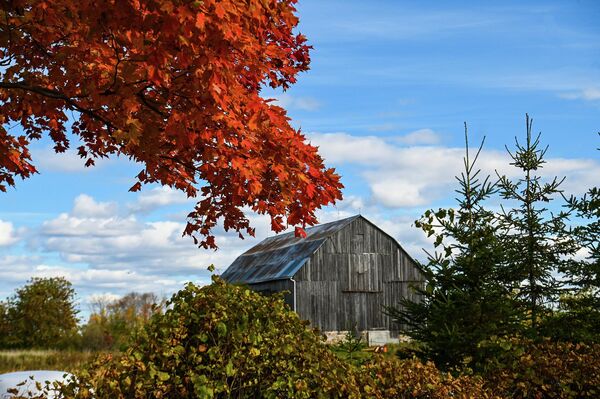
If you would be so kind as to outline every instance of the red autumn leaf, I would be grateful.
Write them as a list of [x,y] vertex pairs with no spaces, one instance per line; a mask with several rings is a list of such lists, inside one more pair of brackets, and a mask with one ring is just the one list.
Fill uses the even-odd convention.
[[[310,225],[316,223],[315,210],[341,198],[339,175],[325,166],[315,147],[307,143],[304,136],[291,126],[285,110],[260,97],[261,87],[287,88],[295,82],[299,73],[308,69],[310,59],[305,37],[294,33],[298,23],[294,0],[252,2],[251,8],[245,0],[210,0],[187,2],[145,0],[99,1],[59,0],[16,0],[0,3],[0,32],[11,32],[0,37],[0,191],[15,184],[15,177],[27,178],[36,172],[29,155],[29,144],[45,135],[53,141],[57,152],[69,149],[68,133],[78,136],[82,143],[77,152],[91,167],[95,159],[120,154],[144,165],[131,190],[139,190],[143,184],[157,182],[178,189],[199,200],[190,214],[184,233],[199,239],[199,246],[216,247],[211,231],[218,224],[239,233],[252,234],[253,230],[244,209],[269,214],[273,230],[281,231],[288,225]],[[21,124],[23,135],[16,137],[1,127]]]
[[222,19],[225,15],[225,9],[223,5],[223,3],[219,2],[221,3],[217,3],[215,7],[215,12],[218,18]]
[[307,234],[304,229],[300,227],[296,227],[295,230],[295,235],[296,237],[305,238],[307,237]]

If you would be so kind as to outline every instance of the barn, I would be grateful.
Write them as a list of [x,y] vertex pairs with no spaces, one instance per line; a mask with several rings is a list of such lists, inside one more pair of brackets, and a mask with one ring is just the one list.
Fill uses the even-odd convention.
[[361,331],[388,331],[391,337],[398,336],[399,328],[383,312],[384,306],[396,306],[402,298],[419,299],[413,287],[422,283],[423,277],[418,265],[397,241],[363,216],[357,215],[344,219],[308,228],[306,238],[296,238],[293,232],[267,238],[237,258],[221,276],[230,283],[245,284],[257,291],[268,294],[287,290],[285,300],[302,318],[310,321],[312,325],[325,332],[339,332],[357,329]]

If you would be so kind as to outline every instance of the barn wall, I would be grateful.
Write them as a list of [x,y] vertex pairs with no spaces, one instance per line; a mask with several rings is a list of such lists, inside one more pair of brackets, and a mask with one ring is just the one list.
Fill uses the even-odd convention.
[[360,330],[380,328],[395,331],[399,330],[383,312],[384,306],[396,306],[402,297],[416,297],[409,286],[420,280],[421,276],[412,259],[397,245],[395,241],[363,218],[359,218],[332,236],[313,255],[294,277],[297,282],[297,311],[301,317],[310,320],[313,325],[324,331],[352,330],[355,326]]
[[284,299],[285,303],[289,305],[291,309],[294,309],[293,282],[288,279],[286,280],[282,280],[268,281],[263,283],[259,283],[249,284],[248,287],[255,291],[259,292],[266,295],[269,295],[280,292],[284,292]]

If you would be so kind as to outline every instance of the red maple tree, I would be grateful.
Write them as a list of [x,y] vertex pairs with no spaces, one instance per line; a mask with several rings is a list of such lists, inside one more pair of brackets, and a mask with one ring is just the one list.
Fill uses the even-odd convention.
[[[326,168],[315,147],[307,143],[301,132],[293,128],[285,111],[259,95],[263,86],[286,89],[296,81],[297,74],[308,69],[310,58],[305,36],[293,33],[298,21],[293,0],[7,0],[0,4],[0,191],[14,185],[16,176],[27,178],[36,172],[28,148],[30,143],[48,133],[56,152],[64,152],[69,146],[69,131],[80,138],[79,154],[90,167],[96,159],[117,154],[139,162],[144,166],[131,190],[138,191],[144,183],[158,183],[179,189],[198,199],[185,230],[200,246],[217,248],[211,231],[221,219],[225,229],[253,235],[253,230],[245,213],[248,209],[270,216],[273,231],[281,231],[288,225],[310,225],[316,223],[315,210],[341,198],[341,184],[335,170]],[[19,124],[23,133],[17,137],[2,127]]]

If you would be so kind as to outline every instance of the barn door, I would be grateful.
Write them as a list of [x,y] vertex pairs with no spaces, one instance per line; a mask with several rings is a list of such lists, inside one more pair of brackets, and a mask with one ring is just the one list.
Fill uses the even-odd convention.
[[349,292],[382,292],[381,281],[381,266],[378,254],[372,253],[363,253],[361,254],[347,254],[348,258],[347,261],[346,272],[343,281],[342,291]]

